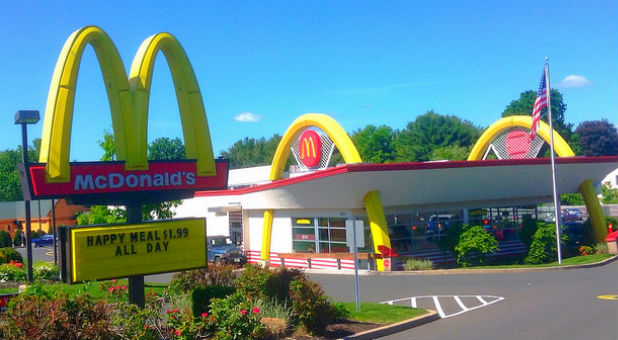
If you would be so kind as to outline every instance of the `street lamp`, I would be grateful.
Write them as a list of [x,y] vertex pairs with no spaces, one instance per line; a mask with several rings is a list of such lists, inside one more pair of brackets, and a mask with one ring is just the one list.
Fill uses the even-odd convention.
[[[22,160],[26,174],[27,181],[30,182],[28,167],[28,150],[27,127],[28,124],[36,124],[40,119],[39,110],[19,110],[15,115],[15,124],[20,124],[22,128]],[[33,279],[32,258],[31,235],[31,224],[30,201],[29,197],[24,197],[25,207],[26,238],[27,258],[27,281],[32,283]]]

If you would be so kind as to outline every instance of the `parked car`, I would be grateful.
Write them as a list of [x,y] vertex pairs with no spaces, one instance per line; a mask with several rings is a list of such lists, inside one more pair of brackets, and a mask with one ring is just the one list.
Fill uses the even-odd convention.
[[32,239],[31,241],[34,246],[35,247],[52,246],[54,242],[54,235],[50,234],[48,234],[42,236],[38,238]]
[[225,263],[231,263],[242,264],[246,262],[246,258],[242,249],[233,244],[229,236],[207,236],[207,260],[216,264]]
[[438,239],[445,235],[449,224],[454,217],[453,215],[449,214],[441,214],[439,215],[431,215],[425,230],[425,235],[428,240],[433,240],[435,236]]
[[566,223],[576,221],[580,221],[583,219],[583,215],[581,211],[581,210],[574,208],[567,208],[562,210],[562,215],[561,213],[563,223]]

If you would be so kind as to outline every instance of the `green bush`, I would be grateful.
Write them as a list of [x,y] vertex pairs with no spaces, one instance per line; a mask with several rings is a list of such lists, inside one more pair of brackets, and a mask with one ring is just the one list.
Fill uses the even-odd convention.
[[17,247],[21,246],[22,244],[22,238],[21,233],[18,229],[15,233],[15,235],[13,241],[13,245]]
[[0,331],[5,339],[13,339],[119,339],[112,325],[112,316],[113,306],[100,301],[95,303],[92,298],[87,295],[71,298],[63,294],[51,299],[41,296],[34,296],[21,294],[10,301],[7,311],[0,320]]
[[457,262],[463,266],[480,265],[485,264],[490,256],[498,250],[498,243],[494,236],[486,231],[480,226],[474,226],[466,229],[461,235],[458,243],[455,249],[456,258]]
[[525,218],[523,221],[522,225],[522,229],[519,235],[521,240],[529,248],[532,241],[532,238],[538,228],[538,223],[535,219],[529,218]]
[[210,311],[211,302],[213,298],[223,298],[234,293],[236,289],[232,287],[218,286],[206,286],[204,287],[197,287],[193,290],[191,294],[192,310],[194,316],[199,317],[202,313]]
[[438,246],[443,253],[449,252],[454,253],[454,250],[459,241],[460,236],[463,232],[468,226],[457,223],[453,223],[446,228],[446,233],[438,242]]
[[19,267],[13,264],[5,263],[0,265],[0,281],[25,281],[27,277],[27,273],[25,268]]
[[609,253],[609,249],[607,244],[605,243],[597,243],[595,246],[595,253],[598,254],[607,254]]
[[2,230],[0,230],[0,247],[12,247],[12,242],[10,234],[6,231]]
[[23,263],[23,259],[21,255],[18,251],[11,247],[8,247],[4,248],[0,248],[0,253],[2,253],[6,259],[6,263],[10,262],[11,260],[15,262]]
[[214,318],[217,329],[215,335],[217,340],[243,340],[260,337],[264,331],[264,326],[260,321],[260,309],[253,304],[242,292],[238,291],[223,299],[213,299],[211,303],[211,313]]
[[233,286],[237,275],[234,271],[235,267],[231,265],[222,264],[215,266],[209,266],[208,268],[179,272],[175,273],[169,285],[171,293],[190,293],[195,287],[202,287],[210,285],[225,286],[229,287]]
[[246,264],[244,270],[236,280],[235,283],[238,290],[249,299],[262,299],[271,298],[273,293],[270,289],[269,283],[276,275],[273,271],[256,264]]
[[430,260],[426,259],[408,258],[403,264],[403,266],[404,270],[408,271],[417,270],[431,270],[433,267],[433,262]]
[[614,231],[617,230],[618,230],[618,218],[616,217],[609,216],[605,216],[607,226],[609,229],[609,225],[611,224]]
[[43,280],[58,280],[59,276],[59,271],[58,267],[54,264],[42,261],[38,261],[33,264],[33,278]]
[[327,325],[335,321],[337,317],[337,311],[318,283],[310,281],[304,278],[300,278],[290,282],[290,288],[289,295],[292,305],[292,309],[297,320],[307,333],[312,334],[317,334],[323,332]]
[[[539,222],[538,224],[538,228],[532,238],[532,239],[528,254],[524,261],[529,264],[535,264],[548,263],[557,260],[557,250],[555,226],[547,223]],[[566,236],[563,234],[561,242],[563,244],[566,240]]]

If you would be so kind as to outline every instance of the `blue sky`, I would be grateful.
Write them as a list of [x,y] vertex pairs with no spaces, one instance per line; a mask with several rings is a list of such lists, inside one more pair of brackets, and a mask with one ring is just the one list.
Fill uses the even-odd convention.
[[[283,134],[290,123],[301,114],[313,112],[330,114],[349,132],[370,124],[400,128],[429,110],[458,116],[484,128],[499,118],[503,109],[523,91],[537,89],[545,57],[549,56],[552,87],[561,91],[567,104],[566,121],[576,124],[586,120],[608,119],[615,124],[618,119],[618,1],[207,1],[160,2],[154,1],[2,1],[0,28],[0,150],[16,147],[20,142],[20,128],[13,124],[13,115],[19,109],[39,109],[43,116],[52,74],[64,41],[72,32],[85,25],[98,25],[108,33],[118,48],[127,70],[140,43],[148,36],[163,31],[173,33],[184,47],[193,65],[203,95],[214,148],[217,154],[243,137],[269,137],[276,133]],[[111,132],[111,119],[102,80],[93,49],[86,49],[79,74],[73,124],[71,160],[98,160],[102,153],[97,144],[105,129]],[[171,77],[162,54],[157,60],[150,105],[149,140],[159,137],[183,137]],[[42,121],[28,129],[30,139],[41,136]]]

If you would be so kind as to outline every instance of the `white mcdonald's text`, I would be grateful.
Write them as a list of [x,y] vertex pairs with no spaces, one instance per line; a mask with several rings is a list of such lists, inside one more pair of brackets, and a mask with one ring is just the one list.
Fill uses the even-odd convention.
[[196,174],[193,172],[180,171],[171,173],[167,172],[154,174],[132,174],[110,173],[103,175],[97,175],[87,174],[83,175],[79,174],[75,176],[74,187],[74,191],[85,191],[92,190],[117,189],[125,187],[132,188],[141,188],[177,186],[192,185],[196,184]]

